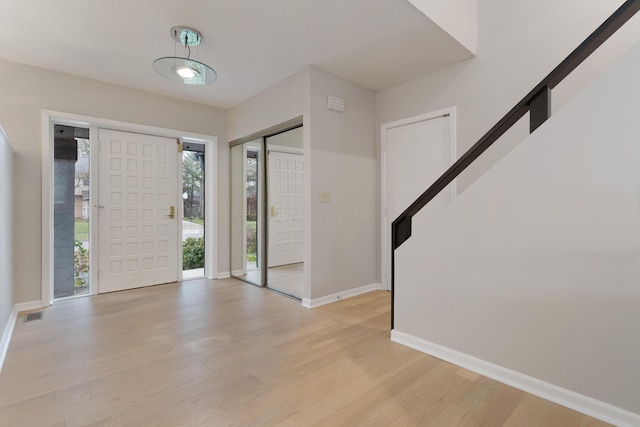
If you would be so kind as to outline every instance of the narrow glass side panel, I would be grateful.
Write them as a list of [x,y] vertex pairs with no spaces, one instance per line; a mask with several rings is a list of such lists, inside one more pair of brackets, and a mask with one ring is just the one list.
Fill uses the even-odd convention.
[[90,290],[89,237],[90,227],[90,187],[89,178],[90,150],[88,129],[76,128],[69,126],[55,125],[54,150],[54,298],[62,298],[88,294]]
[[75,166],[74,189],[74,295],[88,294],[90,290],[90,259],[89,255],[90,211],[90,148],[89,139],[84,139],[76,138],[78,157]]
[[205,251],[205,190],[204,145],[198,144],[185,144],[182,157],[183,169],[183,212],[182,235],[183,279],[204,277]]

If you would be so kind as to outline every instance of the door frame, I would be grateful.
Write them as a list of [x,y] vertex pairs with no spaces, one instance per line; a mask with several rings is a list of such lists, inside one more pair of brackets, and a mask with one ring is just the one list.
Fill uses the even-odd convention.
[[[214,206],[218,203],[217,190],[217,148],[218,136],[186,132],[179,130],[119,121],[49,110],[41,110],[42,184],[42,277],[41,300],[43,308],[53,303],[53,259],[54,255],[53,218],[53,146],[52,141],[55,124],[89,128],[91,142],[97,141],[97,129],[101,128],[173,138],[178,140],[205,144],[205,168],[211,172],[205,175],[207,194],[205,209],[205,221],[208,225],[205,229],[205,277],[218,278],[218,256],[211,256],[220,248],[217,244],[218,228],[218,215]],[[90,296],[98,293],[97,285],[97,241],[90,236],[91,258],[91,280],[93,284],[90,288]],[[97,156],[92,156],[90,171],[90,191],[94,201],[97,196]],[[90,221],[97,225],[97,209],[93,202],[90,207]],[[182,279],[181,247],[178,247],[178,280]],[[179,166],[178,184],[181,185],[181,166]]]
[[[381,216],[381,263],[380,277],[383,290],[391,291],[390,269],[391,257],[391,230],[389,225],[396,218],[388,218],[387,203],[387,190],[386,186],[387,176],[387,132],[393,129],[421,122],[449,116],[449,165],[453,164],[456,160],[457,155],[456,148],[456,107],[451,107],[440,110],[382,124],[380,129],[381,177],[381,204],[380,208]],[[449,186],[450,195],[452,200],[456,197],[457,193],[456,179]]]

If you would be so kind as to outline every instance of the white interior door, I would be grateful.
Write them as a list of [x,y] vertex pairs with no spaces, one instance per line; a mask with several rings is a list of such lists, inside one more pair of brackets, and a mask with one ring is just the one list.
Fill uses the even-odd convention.
[[[384,154],[383,177],[383,257],[385,261],[382,277],[386,289],[390,289],[391,223],[432,184],[455,160],[455,147],[451,114],[438,113],[437,115],[426,115],[383,125],[382,134]],[[450,202],[451,198],[456,189],[452,186],[449,191],[445,190],[429,203],[427,209],[438,209]]]
[[268,194],[270,205],[268,252],[268,261],[269,267],[303,262],[304,248],[304,166],[303,155],[299,154],[286,153],[269,150],[268,154],[269,160],[268,178],[269,184]]
[[178,279],[178,224],[179,218],[177,206],[178,160],[178,145],[175,139],[100,129],[99,134],[100,147],[99,156],[99,271],[98,283],[100,293],[173,282]]

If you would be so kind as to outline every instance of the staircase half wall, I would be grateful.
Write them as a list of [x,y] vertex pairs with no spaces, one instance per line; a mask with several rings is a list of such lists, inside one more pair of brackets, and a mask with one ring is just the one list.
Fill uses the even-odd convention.
[[640,211],[640,45],[635,47],[442,211],[414,216],[412,237],[395,252],[395,328],[392,339],[618,425],[640,425]]

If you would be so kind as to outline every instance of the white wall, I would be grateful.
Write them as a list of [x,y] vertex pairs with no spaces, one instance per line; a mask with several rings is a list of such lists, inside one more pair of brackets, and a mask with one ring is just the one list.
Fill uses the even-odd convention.
[[[310,115],[309,128],[311,135],[310,151],[305,151],[305,163],[309,157],[310,167],[306,171],[310,185],[309,197],[311,213],[310,230],[312,248],[310,265],[311,273],[311,298],[314,299],[351,289],[378,283],[378,238],[379,220],[377,175],[378,171],[375,136],[375,93],[316,68],[311,67]],[[337,96],[345,101],[345,112],[339,113],[327,110],[327,96]],[[319,191],[331,192],[331,203],[319,203]]]
[[[470,355],[635,413],[640,414],[640,309],[640,167],[640,123],[638,119],[640,44],[485,174],[445,209],[427,217],[420,214],[414,217],[413,236],[396,251],[396,331]],[[618,419],[637,426],[640,415]]]
[[14,153],[1,126],[0,128],[0,338],[6,326],[13,308],[13,290],[12,286],[13,282],[12,263],[13,258],[12,251],[13,226],[12,222],[13,212],[13,167]]
[[[476,57],[443,70],[423,76],[377,93],[377,111],[379,124],[455,106],[457,110],[458,157],[465,152],[611,14],[624,1],[568,0],[560,2],[552,0],[526,1],[483,0],[477,3],[478,25]],[[635,43],[640,33],[640,17],[635,17],[631,23],[617,34],[567,81],[554,90],[553,105],[555,111],[597,74]],[[511,147],[526,137],[529,125],[523,120],[497,148],[489,153],[459,179],[458,191],[462,191]]]
[[264,91],[247,100],[228,111],[228,140],[232,141],[244,137],[298,117],[308,115],[309,85],[309,68],[305,68]]
[[[15,179],[16,185],[14,230],[16,237],[13,247],[14,257],[14,302],[41,300],[41,110],[46,109],[82,115],[219,136],[218,172],[221,177],[228,177],[229,153],[226,135],[226,112],[220,109],[174,99],[15,63],[0,59],[0,120],[15,150]],[[229,265],[229,188],[227,179],[220,179],[218,191],[218,216],[219,244],[216,254],[220,268]]]
[[471,52],[475,53],[477,45],[477,0],[409,0],[413,5],[441,28],[448,33]]

